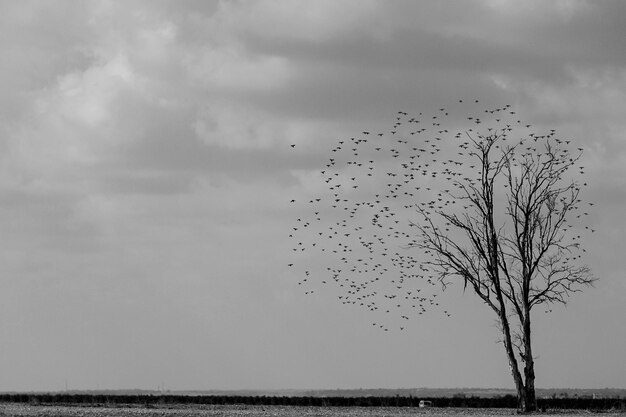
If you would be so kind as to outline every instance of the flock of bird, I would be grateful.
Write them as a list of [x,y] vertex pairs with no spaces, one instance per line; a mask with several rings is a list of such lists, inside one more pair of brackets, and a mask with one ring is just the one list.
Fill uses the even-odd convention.
[[[375,314],[371,325],[387,332],[390,328],[404,330],[408,319],[427,313],[431,308],[441,308],[447,317],[451,314],[438,303],[441,286],[437,271],[427,266],[426,258],[434,254],[415,249],[420,237],[410,226],[427,219],[436,223],[441,221],[440,212],[457,213],[469,209],[458,196],[460,184],[476,184],[480,182],[482,168],[476,158],[474,145],[489,135],[498,135],[497,146],[514,145],[520,159],[540,157],[547,143],[553,144],[569,167],[578,166],[578,174],[584,174],[584,168],[577,164],[582,148],[570,149],[570,141],[558,138],[554,129],[537,134],[529,124],[521,122],[510,105],[480,110],[474,114],[468,114],[468,110],[480,107],[479,100],[459,101],[448,108],[439,108],[431,114],[412,115],[403,111],[397,112],[393,125],[386,131],[362,131],[359,135],[338,141],[331,149],[324,165],[314,174],[324,191],[303,200],[295,198],[290,201],[302,215],[296,219],[289,235],[293,242],[288,265],[300,279],[298,283],[306,295],[330,286],[342,304],[360,307]],[[441,230],[452,232],[449,225],[440,223]],[[577,217],[586,216],[588,212],[581,210]],[[580,233],[574,233],[574,239],[581,239]]]

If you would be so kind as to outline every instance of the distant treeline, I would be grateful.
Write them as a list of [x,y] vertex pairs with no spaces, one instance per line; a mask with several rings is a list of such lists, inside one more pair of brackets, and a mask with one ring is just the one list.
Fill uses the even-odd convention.
[[[507,395],[488,398],[469,396],[419,398],[411,396],[379,397],[324,397],[302,396],[246,396],[224,395],[121,395],[53,393],[0,393],[0,402],[39,404],[78,405],[140,405],[151,406],[181,404],[189,405],[261,405],[304,406],[377,407],[418,407],[421,400],[431,401],[433,407],[490,408],[516,408],[516,398],[512,395]],[[573,397],[569,398],[546,398],[538,399],[539,409],[575,409],[598,410],[626,410],[626,398],[590,398]]]

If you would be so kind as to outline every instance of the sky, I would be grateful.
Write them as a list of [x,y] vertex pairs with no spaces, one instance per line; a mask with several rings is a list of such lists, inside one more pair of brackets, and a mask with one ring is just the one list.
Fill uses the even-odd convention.
[[341,304],[331,289],[307,295],[288,265],[293,243],[288,236],[295,222],[310,209],[300,202],[315,192],[317,174],[335,143],[366,130],[390,129],[398,111],[429,113],[464,98],[493,106],[510,104],[520,118],[542,129],[554,129],[584,149],[587,185],[582,198],[596,202],[588,220],[597,232],[585,238],[585,260],[598,280],[595,287],[573,295],[567,306],[556,306],[551,314],[537,314],[533,329],[537,387],[626,388],[626,283],[623,272],[626,190],[626,59],[624,52],[626,5],[623,1],[554,0],[394,1],[358,0],[208,1],[0,1],[0,256],[0,391],[126,388],[223,389],[458,387],[513,387],[492,311],[460,286],[450,286],[439,298],[449,317],[438,308],[407,322],[403,331],[380,331],[364,311]]

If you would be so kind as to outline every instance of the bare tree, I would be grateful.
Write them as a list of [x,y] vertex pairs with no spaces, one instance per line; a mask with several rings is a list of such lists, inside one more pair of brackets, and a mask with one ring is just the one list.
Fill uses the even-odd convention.
[[[319,249],[326,259],[335,259],[326,269],[335,284],[347,291],[340,298],[344,304],[358,304],[372,311],[379,310],[379,298],[399,309],[409,307],[421,314],[430,306],[437,305],[436,294],[426,297],[413,283],[441,284],[443,289],[457,281],[478,296],[496,315],[518,398],[518,411],[528,412],[536,409],[534,360],[532,348],[531,313],[534,307],[565,303],[570,295],[592,284],[594,280],[587,265],[579,265],[581,258],[580,228],[570,221],[586,216],[580,197],[581,185],[569,176],[578,166],[578,174],[585,174],[579,164],[582,147],[574,154],[569,147],[570,141],[557,138],[554,129],[541,135],[529,131],[530,126],[518,120],[508,121],[516,115],[508,106],[486,111],[487,122],[478,117],[467,117],[473,128],[459,130],[454,134],[441,126],[442,119],[451,111],[442,109],[429,119],[400,112],[392,129],[370,141],[370,132],[363,132],[362,138],[339,142],[321,173],[332,194],[308,201],[318,209],[321,201],[330,202],[329,227],[321,233],[317,226],[322,221],[320,210],[308,221],[302,219],[294,231],[314,238],[298,242],[294,252],[304,252],[306,247]],[[417,213],[418,219],[407,218],[407,226],[402,226],[402,210]],[[391,241],[405,249],[393,252]],[[306,268],[303,285],[312,273]],[[447,153],[456,157],[447,159],[439,155]],[[420,196],[426,197],[422,202],[413,203]],[[390,180],[381,184],[380,176]],[[399,316],[408,320],[409,312]],[[358,192],[364,187],[371,192]]]
[[[580,188],[575,182],[562,184],[565,173],[578,162],[579,157],[573,157],[547,140],[542,153],[535,153],[535,149],[519,153],[522,143],[496,148],[498,144],[506,139],[508,129],[486,135],[468,136],[472,149],[470,155],[476,159],[480,167],[479,181],[453,181],[458,193],[450,193],[451,198],[465,202],[466,211],[461,214],[436,211],[444,222],[457,230],[465,239],[461,240],[441,228],[431,217],[432,213],[421,209],[424,222],[410,224],[419,230],[420,240],[410,245],[431,252],[432,258],[426,263],[438,272],[438,279],[444,283],[451,278],[458,278],[497,314],[504,345],[517,391],[520,412],[536,410],[535,378],[531,330],[531,312],[534,306],[552,303],[565,303],[568,296],[593,282],[588,266],[575,266],[570,262],[579,246],[578,240],[567,237],[567,217],[578,208]],[[499,208],[496,196],[498,180],[502,180],[506,189],[506,199]],[[499,224],[496,214],[498,210],[505,210],[505,220]]]

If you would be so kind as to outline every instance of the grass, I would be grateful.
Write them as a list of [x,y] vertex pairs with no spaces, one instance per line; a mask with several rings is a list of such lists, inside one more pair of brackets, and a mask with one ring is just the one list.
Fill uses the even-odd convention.
[[[99,406],[32,405],[26,404],[6,403],[0,405],[0,416],[83,417],[190,417],[248,417],[302,417],[400,417],[420,415],[438,417],[491,416],[495,417],[516,415],[515,410],[509,409],[429,408],[424,409],[409,407],[327,407],[244,405],[189,405],[125,406],[121,405]],[[556,410],[543,413],[532,414],[539,416],[577,417],[595,414],[584,410]],[[625,417],[626,413],[622,412],[602,412],[597,415]]]

